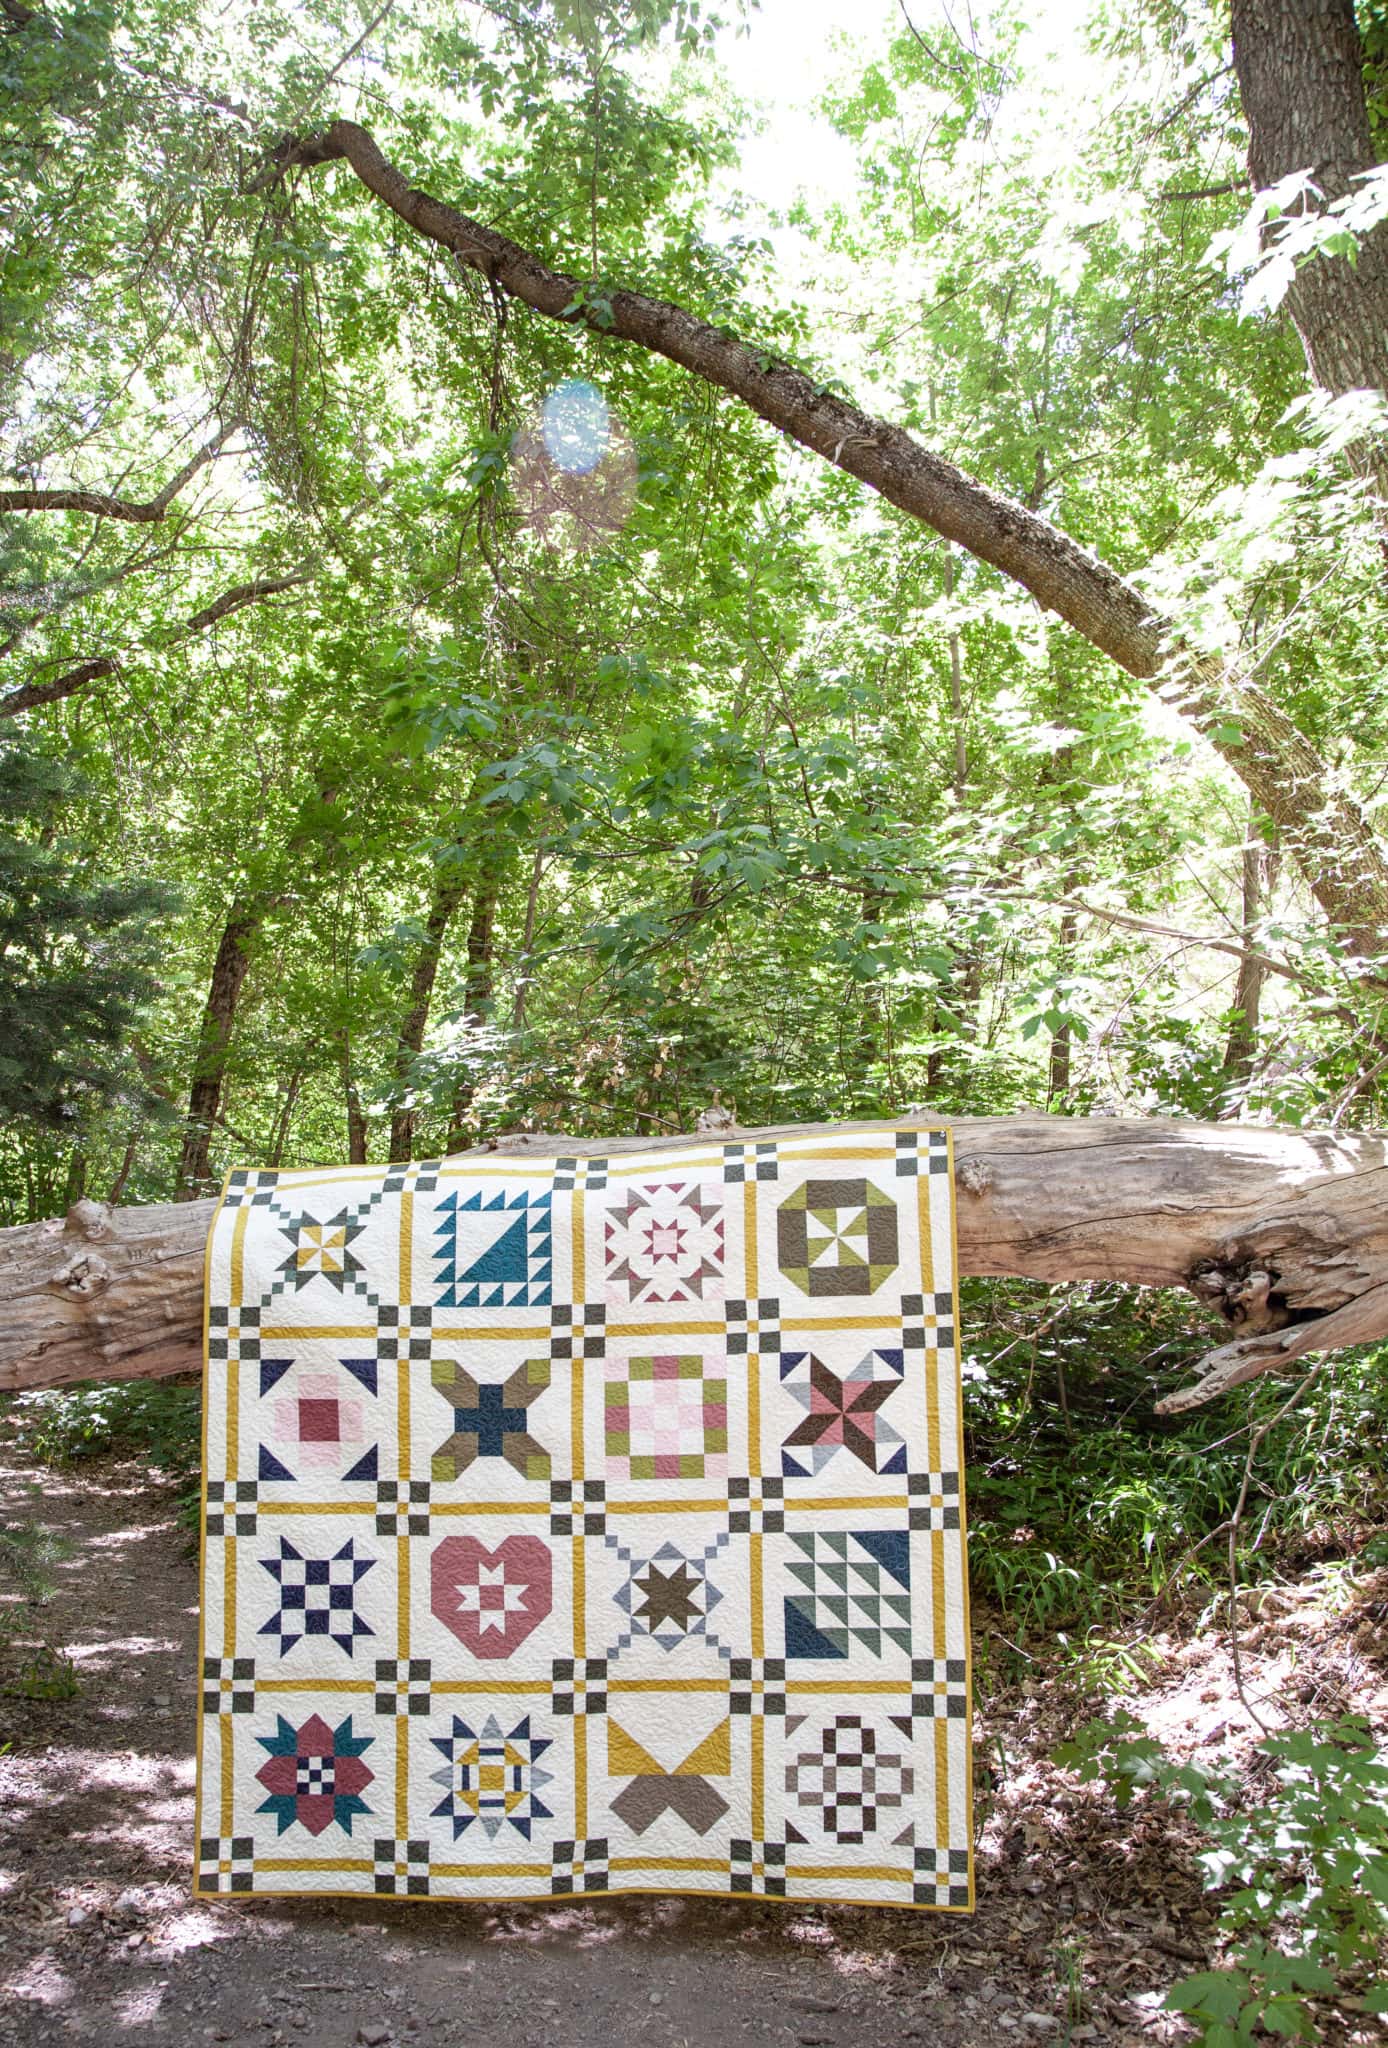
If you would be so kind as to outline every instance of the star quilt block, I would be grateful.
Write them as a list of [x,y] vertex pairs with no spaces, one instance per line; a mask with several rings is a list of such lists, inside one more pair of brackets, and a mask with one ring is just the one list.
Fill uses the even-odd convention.
[[968,1909],[972,1903],[967,1592],[949,1135],[915,1126],[718,1141],[543,1160],[505,1156],[229,1176],[208,1245],[196,1891],[205,1896],[276,1894],[494,1899],[656,1892]]

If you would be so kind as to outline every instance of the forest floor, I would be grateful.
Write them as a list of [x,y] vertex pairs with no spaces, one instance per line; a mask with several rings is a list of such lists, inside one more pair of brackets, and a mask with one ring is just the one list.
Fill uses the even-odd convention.
[[[236,2044],[236,2048],[408,2048],[415,2043],[551,2048],[706,2048],[741,2041],[863,2048],[1160,2043],[1185,2037],[1160,2006],[1166,1986],[1207,1962],[1214,1919],[1193,1864],[1194,1842],[1139,1803],[1125,1811],[1049,1763],[1050,1750],[1100,1705],[1060,1669],[1006,1690],[982,1685],[976,1729],[981,1824],[975,1916],[656,1899],[539,1907],[261,1901],[235,1905],[194,1901],[187,1890],[192,1822],[197,1569],[171,1497],[139,1464],[112,1460],[56,1475],[19,1462],[0,1440],[0,1491],[10,1520],[39,1519],[73,1544],[45,1622],[73,1659],[81,1689],[69,1700],[0,1699],[0,2042],[24,2048],[86,2040]],[[1314,1577],[1263,1599],[1244,1639],[1243,1683],[1271,1719],[1354,1708],[1378,1716],[1388,1710],[1388,1638],[1381,1601],[1346,1615]],[[1156,1642],[1151,1679],[1129,1704],[1175,1749],[1234,1758],[1254,1737],[1218,1636]],[[1371,2038],[1330,2022],[1327,2043]]]

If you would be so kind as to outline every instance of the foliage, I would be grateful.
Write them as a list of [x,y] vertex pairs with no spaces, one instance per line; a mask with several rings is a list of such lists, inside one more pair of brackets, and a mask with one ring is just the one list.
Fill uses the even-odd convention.
[[[1017,1284],[969,1283],[966,1289],[970,1568],[975,1589],[1002,1610],[1013,1647],[1028,1655],[1064,1637],[1083,1664],[1103,1663],[1114,1691],[1140,1675],[1123,1669],[1123,1652],[1104,1643],[1159,1595],[1181,1600],[1217,1584],[1228,1550],[1208,1544],[1233,1511],[1243,1476],[1248,1430],[1278,1412],[1286,1387],[1256,1382],[1242,1397],[1167,1423],[1150,1413],[1153,1393],[1178,1381],[1209,1340],[1176,1306],[1137,1298],[1127,1290],[1096,1286],[1066,1290],[1058,1300]],[[1356,1548],[1365,1528],[1388,1518],[1388,1362],[1381,1347],[1347,1354],[1263,1443],[1239,1548],[1240,1569],[1255,1580],[1297,1556],[1341,1555]]]
[[26,1452],[41,1464],[62,1468],[116,1453],[139,1457],[174,1483],[186,1485],[197,1478],[201,1452],[201,1390],[198,1386],[161,1381],[120,1381],[88,1384],[22,1395],[13,1402],[10,1419]]
[[[728,85],[733,23],[671,0],[508,0],[486,23],[428,0],[348,30],[326,0],[234,10],[158,0],[127,22],[92,0],[54,0],[38,27],[7,26],[0,162],[10,239],[0,257],[0,455],[15,485],[79,485],[145,501],[212,447],[158,525],[50,511],[0,525],[0,665],[21,690],[94,662],[104,673],[29,714],[25,748],[77,770],[22,841],[78,890],[100,875],[158,876],[180,893],[159,924],[159,986],[132,1042],[87,1033],[91,1078],[63,1096],[38,1044],[22,1049],[28,1088],[58,1115],[0,1141],[0,1221],[53,1214],[81,1184],[138,1201],[170,1193],[193,1069],[219,1061],[210,1166],[342,1157],[356,1133],[379,1159],[402,1112],[422,1153],[521,1124],[595,1133],[689,1127],[716,1089],[746,1123],[903,1111],[1095,1110],[1312,1119],[1344,1095],[1351,1120],[1379,1107],[1362,968],[1335,949],[1296,869],[1271,846],[1268,887],[1245,901],[1243,848],[1269,834],[1207,744],[1003,583],[668,364],[514,309],[405,234],[344,174],[265,175],[264,138],[355,113],[413,177],[562,263],[585,307],[635,283],[849,389],[1141,576],[1197,640],[1253,649],[1260,679],[1372,807],[1387,724],[1381,565],[1370,508],[1344,457],[1363,420],[1308,405],[1297,343],[1263,300],[1246,318],[1209,248],[1239,246],[1241,125],[1221,79],[1226,23],[1215,9],[1051,27],[1001,3],[979,17],[968,63],[889,10],[832,60],[821,118],[853,167],[824,206],[768,207],[746,188],[739,153],[755,119]],[[609,479],[616,512],[581,544],[531,518],[524,474],[548,400],[594,386],[632,464]],[[225,1030],[203,1031],[212,965],[234,918],[247,930],[246,973]],[[1233,932],[1277,962],[1244,1019],[1234,961],[1200,943]],[[100,964],[136,978],[146,946],[134,916]],[[277,592],[196,628],[189,622],[257,579]],[[62,968],[60,904],[36,920]]]
[[58,1127],[78,1120],[84,1107],[107,1102],[131,1085],[121,1046],[141,1010],[155,996],[156,917],[171,907],[170,891],[149,881],[114,883],[92,874],[90,858],[80,847],[54,840],[54,825],[75,792],[73,777],[60,764],[31,750],[12,747],[0,751],[0,1120],[24,1119]]
[[1299,171],[1256,197],[1239,228],[1218,233],[1210,245],[1210,259],[1221,259],[1231,277],[1244,275],[1240,305],[1244,314],[1279,307],[1299,267],[1318,258],[1342,257],[1354,261],[1366,236],[1388,215],[1388,173],[1380,165],[1362,176],[1350,193],[1323,206],[1313,177]]
[[1211,1845],[1198,1857],[1207,1888],[1217,1893],[1227,1962],[1174,1984],[1165,2005],[1190,2017],[1205,2048],[1232,2048],[1263,2033],[1316,2040],[1316,2005],[1330,1995],[1370,2013],[1388,2013],[1381,1971],[1388,1954],[1388,1757],[1362,1719],[1347,1717],[1269,1734],[1257,1747],[1264,1765],[1250,1782],[1173,1760],[1132,1715],[1119,1712],[1111,1721],[1090,1723],[1056,1752],[1056,1762],[1075,1768],[1082,1781],[1105,1780],[1123,1806],[1139,1793],[1161,1797],[1189,1813]]
[[42,1525],[10,1524],[0,1527],[0,1595],[11,1594],[13,1603],[0,1605],[0,1690],[31,1700],[72,1698],[79,1688],[72,1659],[48,1638],[41,1615],[56,1587],[52,1569],[72,1554],[72,1545]]

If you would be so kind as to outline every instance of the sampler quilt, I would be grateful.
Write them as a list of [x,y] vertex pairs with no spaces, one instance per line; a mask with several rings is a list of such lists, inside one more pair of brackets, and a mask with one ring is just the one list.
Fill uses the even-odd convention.
[[209,1237],[196,1891],[208,1895],[277,1893],[502,1899],[653,1891],[965,1909],[972,1907],[968,1634],[950,1142],[946,1131],[906,1127],[548,1160],[502,1154],[379,1168],[232,1172]]

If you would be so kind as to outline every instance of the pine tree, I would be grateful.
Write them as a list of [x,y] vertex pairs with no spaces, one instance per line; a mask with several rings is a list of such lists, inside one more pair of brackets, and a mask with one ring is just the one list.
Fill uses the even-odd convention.
[[0,751],[0,1119],[20,1118],[64,1128],[84,1109],[131,1090],[129,1077],[119,1052],[135,1015],[153,997],[156,920],[171,907],[171,892],[161,884],[140,880],[111,881],[92,876],[56,830],[62,808],[81,792],[79,780],[64,765],[30,748],[15,746]]

